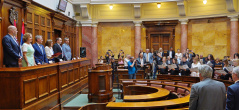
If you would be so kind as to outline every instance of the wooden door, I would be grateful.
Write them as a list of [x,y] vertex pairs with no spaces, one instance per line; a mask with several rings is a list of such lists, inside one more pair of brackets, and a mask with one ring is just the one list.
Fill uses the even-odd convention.
[[162,33],[160,34],[152,34],[150,35],[151,41],[151,48],[155,49],[154,50],[154,51],[158,51],[160,47],[161,48],[164,50],[164,53],[168,53],[167,52],[170,48],[172,45],[172,41],[170,40],[171,36],[171,34],[169,33]]
[[160,34],[161,44],[162,49],[163,47],[164,53],[168,53],[167,52],[170,48],[170,34]]

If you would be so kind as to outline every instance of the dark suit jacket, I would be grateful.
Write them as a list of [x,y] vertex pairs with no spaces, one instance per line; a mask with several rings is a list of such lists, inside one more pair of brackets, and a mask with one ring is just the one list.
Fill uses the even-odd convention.
[[226,106],[226,110],[239,110],[239,82],[236,83],[228,87],[227,92]]
[[3,62],[6,67],[19,67],[18,60],[20,57],[21,52],[20,47],[8,33],[6,36],[4,36],[2,40],[3,52],[4,55]]
[[167,60],[166,63],[167,65],[171,65],[172,64],[172,60],[170,59],[171,60]]
[[[143,67],[142,69],[141,64],[140,58],[138,58],[136,59],[137,65],[138,70],[143,70],[145,68]],[[145,66],[146,62],[146,59],[144,57],[143,59],[143,63]]]
[[[175,58],[175,51],[172,51],[172,58]],[[170,52],[170,50],[167,51],[167,56],[169,56]]]
[[[165,69],[163,68],[159,68],[160,72],[160,74],[168,74],[168,67],[167,65]],[[159,65],[162,65],[164,63],[162,62],[161,61]]]
[[[36,43],[32,45],[35,51],[34,54],[36,64],[41,63],[42,65],[44,60],[44,63],[49,63],[47,58],[46,55],[45,50],[43,45],[39,45],[42,47],[42,51],[40,48],[37,43]],[[42,52],[43,49],[43,54]]]
[[[56,43],[53,45],[53,49],[54,53],[60,53],[58,52],[62,53],[62,50],[60,46]],[[55,59],[56,62],[59,62],[61,58],[63,61],[62,55],[63,54],[60,55],[56,58]]]
[[178,67],[174,69],[176,70],[170,70],[171,75],[179,75],[179,68],[178,64],[175,65]]

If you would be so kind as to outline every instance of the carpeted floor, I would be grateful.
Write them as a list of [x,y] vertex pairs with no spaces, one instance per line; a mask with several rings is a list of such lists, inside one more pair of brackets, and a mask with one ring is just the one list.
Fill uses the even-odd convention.
[[[72,100],[65,105],[63,106],[66,107],[80,107],[90,104],[96,104],[94,103],[88,103],[88,94],[85,93],[89,90],[86,89],[82,91],[82,94],[80,94],[77,96]],[[116,98],[116,102],[123,102],[123,100],[122,99],[118,99],[118,94],[116,93],[120,90],[116,89],[113,89],[114,95],[112,95]]]

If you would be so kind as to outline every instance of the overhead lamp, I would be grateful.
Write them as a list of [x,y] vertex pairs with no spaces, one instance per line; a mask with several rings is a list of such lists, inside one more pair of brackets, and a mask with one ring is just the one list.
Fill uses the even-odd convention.
[[157,3],[157,7],[160,8],[161,7],[161,3]]
[[113,5],[111,3],[109,7],[110,9],[111,11],[113,9]]
[[203,0],[203,3],[206,4],[207,2],[207,0]]

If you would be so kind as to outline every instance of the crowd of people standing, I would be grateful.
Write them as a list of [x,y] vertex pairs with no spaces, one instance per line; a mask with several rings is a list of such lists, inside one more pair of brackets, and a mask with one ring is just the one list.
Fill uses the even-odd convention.
[[18,32],[16,27],[11,25],[8,28],[8,33],[2,40],[4,59],[3,64],[4,62],[5,67],[19,67],[19,62],[22,62],[22,67],[26,67],[39,65],[52,63],[54,62],[67,61],[72,59],[71,49],[69,45],[69,38],[65,37],[65,43],[61,46],[62,40],[61,38],[56,38],[56,42],[53,46],[53,41],[50,39],[47,40],[45,44],[45,48],[43,45],[43,39],[42,35],[36,35],[35,38],[36,43],[32,44],[33,40],[33,37],[31,33],[25,33],[23,36],[23,41],[24,43],[22,45],[18,43],[16,38],[17,32]]

